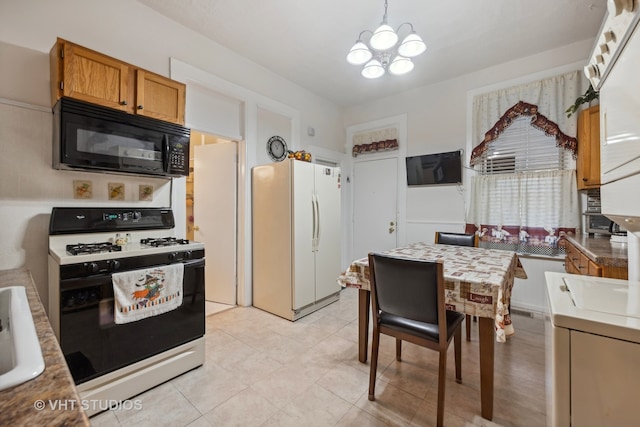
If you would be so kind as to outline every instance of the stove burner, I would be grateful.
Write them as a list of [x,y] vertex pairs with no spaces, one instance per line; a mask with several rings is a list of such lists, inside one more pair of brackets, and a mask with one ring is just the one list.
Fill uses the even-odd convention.
[[72,255],[80,255],[97,253],[106,252],[112,252],[121,251],[122,247],[109,242],[101,242],[99,243],[92,243],[86,244],[80,243],[67,245],[66,248],[67,252]]
[[178,239],[174,237],[166,237],[164,238],[145,238],[140,240],[140,243],[143,245],[155,247],[189,244],[189,240],[183,239]]

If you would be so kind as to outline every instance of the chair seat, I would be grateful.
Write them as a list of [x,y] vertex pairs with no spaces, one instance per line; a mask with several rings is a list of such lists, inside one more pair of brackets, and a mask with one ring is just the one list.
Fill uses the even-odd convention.
[[[424,338],[431,341],[438,342],[439,340],[438,324],[431,324],[406,318],[389,313],[380,312],[380,324],[391,328]],[[448,335],[446,340],[449,340],[457,328],[465,318],[464,314],[448,310],[446,311],[447,331]]]

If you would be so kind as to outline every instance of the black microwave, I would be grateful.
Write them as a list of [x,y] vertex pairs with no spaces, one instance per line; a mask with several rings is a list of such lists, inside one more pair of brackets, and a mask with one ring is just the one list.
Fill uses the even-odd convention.
[[123,173],[169,177],[189,176],[189,151],[190,129],[180,125],[128,113],[68,98],[62,97],[54,106],[53,139],[53,168],[60,169],[85,170],[89,171]]

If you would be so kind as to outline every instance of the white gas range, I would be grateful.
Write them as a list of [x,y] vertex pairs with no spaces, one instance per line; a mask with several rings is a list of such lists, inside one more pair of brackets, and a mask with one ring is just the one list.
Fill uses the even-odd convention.
[[[175,224],[172,210],[164,208],[52,208],[49,234],[49,317],[81,397],[94,403],[86,412],[91,415],[105,409],[99,402],[127,399],[204,363],[205,302],[204,297],[204,244],[175,237]],[[115,321],[115,309],[113,275],[119,273],[145,274],[149,269],[156,270],[182,263],[181,304],[173,310],[121,325]]]

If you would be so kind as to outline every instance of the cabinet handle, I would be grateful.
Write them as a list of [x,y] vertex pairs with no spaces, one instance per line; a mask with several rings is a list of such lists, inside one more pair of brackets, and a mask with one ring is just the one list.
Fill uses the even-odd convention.
[[136,107],[140,110],[144,109],[143,108],[143,105],[139,105]]
[[126,106],[127,105],[127,101],[126,100],[122,100],[124,101],[121,101],[121,105]]
[[586,178],[582,178],[582,182],[583,181],[585,182],[589,180]]

